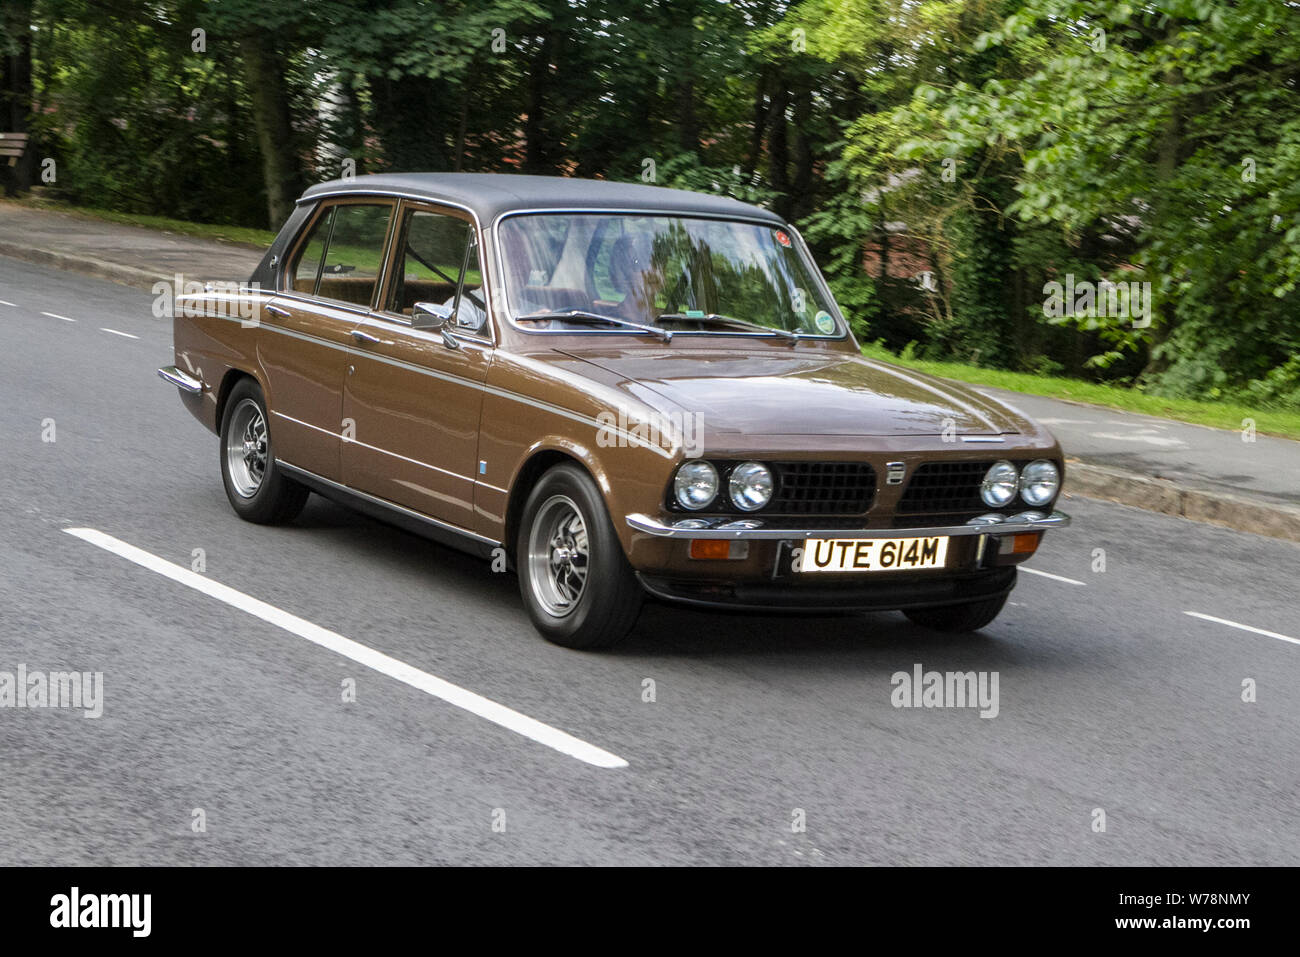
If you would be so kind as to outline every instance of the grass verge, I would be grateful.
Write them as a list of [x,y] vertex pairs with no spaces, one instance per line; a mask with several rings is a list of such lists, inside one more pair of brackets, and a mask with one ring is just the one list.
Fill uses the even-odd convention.
[[119,224],[130,225],[199,238],[253,246],[264,249],[271,244],[277,234],[267,230],[238,226],[196,223],[171,219],[166,217],[128,213],[78,206],[51,199],[28,197],[19,201],[7,200],[23,206],[65,213]]
[[1230,430],[1241,431],[1245,419],[1254,419],[1256,432],[1300,440],[1300,411],[1262,407],[1254,407],[1233,403],[1167,398],[1149,395],[1129,388],[1058,377],[1052,377],[984,368],[955,362],[935,361],[900,357],[875,344],[863,346],[863,355],[926,373],[968,383],[1052,398],[1092,404],[1120,410]]

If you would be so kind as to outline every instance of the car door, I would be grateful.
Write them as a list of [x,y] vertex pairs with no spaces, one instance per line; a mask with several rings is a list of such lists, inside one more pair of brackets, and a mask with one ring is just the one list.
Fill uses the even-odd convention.
[[374,303],[394,202],[371,199],[325,202],[309,222],[286,264],[280,289],[264,310],[262,333],[259,337],[260,359],[268,381],[268,406],[276,458],[337,482],[341,476],[340,450],[343,427],[343,390],[352,331],[362,322]]
[[[350,429],[342,448],[343,479],[348,486],[461,528],[472,529],[479,426],[484,383],[494,351],[474,224],[466,213],[403,200],[393,233],[385,291],[379,307],[356,331],[344,393],[344,418]],[[444,332],[413,328],[412,313],[416,302],[431,302],[453,309],[453,317]]]

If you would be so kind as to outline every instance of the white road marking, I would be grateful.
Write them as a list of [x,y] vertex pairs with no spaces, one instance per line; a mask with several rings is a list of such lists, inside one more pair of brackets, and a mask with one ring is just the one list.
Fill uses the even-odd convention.
[[48,312],[42,312],[41,315],[69,322],[76,322],[77,320],[61,315]]
[[1202,613],[1185,610],[1184,614],[1196,618],[1221,624],[1249,632],[1273,638],[1294,644],[1300,645],[1300,639],[1295,638],[1236,622]]
[[534,719],[262,601],[91,528],[64,528],[67,533],[172,580],[248,613],[308,641],[562,753],[600,768],[622,768],[629,764],[626,760]]
[[1080,586],[1086,586],[1085,582],[1031,568],[1020,566],[1021,571],[1062,582]]
[[14,307],[17,305],[15,303],[3,300],[0,300],[0,305]]
[[105,327],[101,327],[100,331],[131,339],[139,339],[139,336]]
[[1144,429],[1133,433],[1097,432],[1088,433],[1091,438],[1105,440],[1139,442],[1163,448],[1186,447],[1187,443],[1180,439],[1156,435],[1156,429]]

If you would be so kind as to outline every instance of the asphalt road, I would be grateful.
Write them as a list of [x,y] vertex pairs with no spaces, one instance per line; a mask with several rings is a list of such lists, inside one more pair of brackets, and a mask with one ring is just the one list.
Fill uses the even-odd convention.
[[[979,637],[955,638],[925,631],[896,614],[814,619],[722,615],[650,606],[629,642],[613,653],[582,654],[547,645],[528,625],[511,575],[315,498],[294,526],[266,529],[238,521],[222,495],[215,443],[153,372],[171,359],[171,324],[151,318],[147,293],[0,258],[0,669],[103,672],[103,715],[95,720],[73,710],[0,708],[0,864],[382,864],[481,863],[756,864],[1293,864],[1300,862],[1300,619],[1295,598],[1300,546],[1080,498],[1065,500],[1076,526],[1050,535],[1029,568],[1045,574],[1024,574],[1007,611]],[[310,622],[621,757],[626,767],[599,768],[302,638]],[[891,674],[928,670],[997,672],[1000,712],[989,720],[973,709],[893,708]],[[203,576],[305,621],[289,629],[64,532],[90,527],[189,571],[202,548]],[[1257,701],[1242,702],[1243,679],[1256,681]],[[342,682],[355,679],[356,701],[343,701]],[[656,701],[643,702],[644,679],[654,679]],[[1250,632],[1188,611],[1274,633]]]

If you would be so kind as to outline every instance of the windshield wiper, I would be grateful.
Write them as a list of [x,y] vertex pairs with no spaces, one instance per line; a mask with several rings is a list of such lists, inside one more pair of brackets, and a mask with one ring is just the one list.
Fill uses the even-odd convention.
[[717,313],[695,315],[683,313],[667,313],[659,316],[658,320],[695,321],[731,324],[783,338],[792,343],[797,343],[801,337],[800,333],[768,326]]
[[596,322],[607,323],[653,335],[665,342],[671,342],[673,332],[657,326],[643,324],[590,311],[573,309],[564,311],[540,312],[517,316],[515,321],[561,320],[575,322]]

